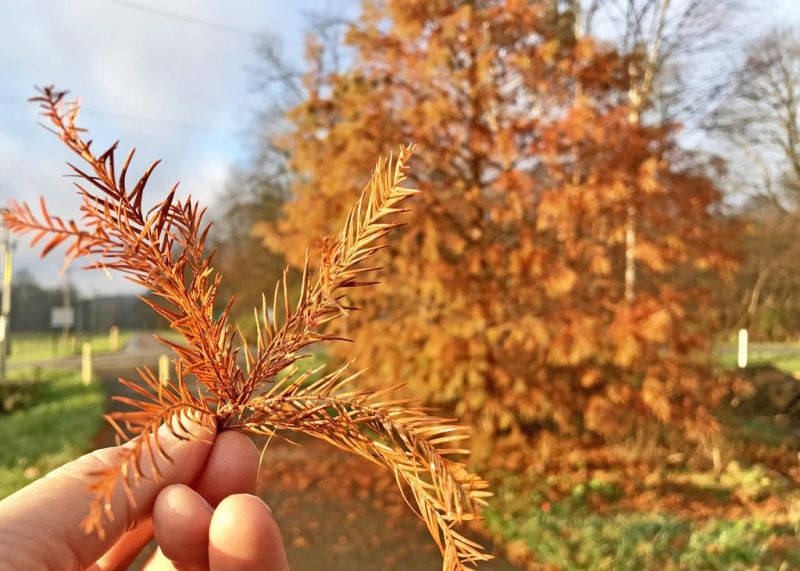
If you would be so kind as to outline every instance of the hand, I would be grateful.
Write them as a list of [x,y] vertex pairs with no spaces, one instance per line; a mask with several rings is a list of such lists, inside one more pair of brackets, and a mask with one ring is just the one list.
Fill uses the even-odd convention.
[[[258,468],[258,450],[249,438],[234,431],[217,435],[212,422],[186,421],[185,425],[195,438],[187,441],[177,438],[162,425],[158,438],[172,461],[157,459],[163,478],[157,483],[148,478],[132,489],[136,505],[130,504],[119,485],[113,498],[114,521],[105,523],[105,539],[86,534],[79,528],[93,497],[88,487],[92,480],[91,472],[110,464],[120,452],[120,447],[106,448],[84,456],[58,469],[0,502],[0,570],[77,569],[108,570],[126,569],[154,535],[159,547],[145,569],[162,569],[226,571],[289,571],[280,533],[268,507],[254,495]],[[151,474],[152,467],[145,454],[142,460],[143,473]]]

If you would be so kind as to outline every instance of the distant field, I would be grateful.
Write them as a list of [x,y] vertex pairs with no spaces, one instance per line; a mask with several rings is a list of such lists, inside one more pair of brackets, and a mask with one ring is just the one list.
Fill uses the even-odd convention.
[[[109,334],[97,334],[82,336],[76,336],[66,339],[59,333],[44,333],[16,333],[11,336],[11,352],[9,358],[9,363],[34,363],[57,357],[63,357],[80,353],[83,342],[90,342],[94,354],[112,352]],[[119,334],[119,346],[122,347],[131,338],[134,332],[124,331]]]

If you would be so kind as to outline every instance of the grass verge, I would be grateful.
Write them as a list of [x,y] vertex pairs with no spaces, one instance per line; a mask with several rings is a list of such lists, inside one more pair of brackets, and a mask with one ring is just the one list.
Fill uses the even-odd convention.
[[[789,342],[782,343],[777,342],[773,343],[751,343],[747,362],[749,366],[766,365],[771,365],[791,375],[800,374],[800,344]],[[724,344],[716,350],[718,362],[723,368],[732,369],[737,368],[737,350],[735,344]]]
[[[796,569],[800,567],[796,522],[784,517],[783,521],[751,515],[735,517],[693,517],[664,510],[642,511],[614,508],[616,491],[602,482],[594,481],[576,486],[571,497],[550,501],[545,491],[532,491],[515,477],[507,477],[496,489],[498,493],[485,513],[487,530],[505,541],[510,559],[523,568],[538,569],[639,571],[671,569],[692,570]],[[608,509],[598,509],[598,505],[607,503]]]
[[[25,408],[0,416],[0,498],[5,497],[55,468],[87,451],[102,422],[104,396],[101,387],[95,383],[84,387],[76,373],[59,371],[49,371],[42,374],[41,382],[35,387],[31,386],[32,395]],[[22,385],[26,384],[25,375],[19,374],[22,380],[14,379]],[[27,380],[32,386],[35,381]]]
[[683,466],[639,467],[623,473],[622,468],[552,474],[496,472],[490,475],[496,496],[486,511],[485,530],[505,544],[510,559],[524,569],[652,571],[659,570],[779,570],[800,569],[800,487],[796,484],[798,472],[796,451],[800,443],[796,424],[786,417],[753,417],[729,410],[717,412],[731,446],[718,470],[693,471]]

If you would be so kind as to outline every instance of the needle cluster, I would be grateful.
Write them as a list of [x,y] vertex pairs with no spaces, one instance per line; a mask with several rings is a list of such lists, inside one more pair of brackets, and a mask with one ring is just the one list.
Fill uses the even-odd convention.
[[[15,233],[32,234],[32,244],[42,244],[42,256],[64,244],[67,264],[79,258],[88,260],[86,268],[115,270],[131,281],[150,290],[152,298],[142,300],[167,320],[186,342],[180,345],[158,338],[175,351],[175,379],[163,383],[147,368],[140,369],[138,380],[119,380],[137,394],[136,398],[118,397],[131,409],[106,415],[122,441],[132,441],[117,463],[97,473],[91,487],[96,496],[82,525],[87,533],[103,534],[105,522],[113,518],[111,497],[121,489],[133,501],[131,490],[144,478],[159,479],[156,459],[166,457],[158,438],[158,428],[165,424],[185,439],[188,432],[180,428],[181,417],[200,414],[214,417],[220,430],[234,430],[261,435],[300,433],[326,441],[391,470],[411,508],[423,519],[444,557],[444,571],[464,569],[490,557],[477,545],[455,530],[456,524],[476,518],[488,495],[486,482],[469,472],[459,458],[465,451],[466,430],[447,419],[433,417],[407,401],[391,400],[385,391],[357,391],[352,382],[358,375],[349,365],[311,382],[312,372],[299,372],[295,364],[305,346],[337,338],[324,332],[326,324],[353,309],[346,304],[346,289],[371,285],[367,275],[379,269],[366,264],[375,253],[387,245],[381,239],[401,223],[396,220],[406,210],[400,205],[418,192],[404,186],[406,166],[414,148],[402,146],[396,158],[381,159],[338,235],[324,239],[318,270],[312,273],[308,254],[296,300],[292,300],[286,271],[271,299],[255,310],[256,337],[248,340],[229,320],[230,302],[217,317],[214,308],[221,279],[204,247],[210,226],[202,221],[205,211],[192,197],[179,198],[176,185],[152,209],[142,206],[147,183],[158,162],[152,163],[132,185],[127,178],[134,150],[117,164],[118,142],[97,155],[77,122],[80,105],[52,87],[43,88],[33,100],[39,104],[52,132],[81,159],[80,165],[69,164],[81,202],[78,222],[51,215],[43,200],[36,214],[27,203],[12,202],[4,221]],[[279,380],[278,373],[289,367],[289,374]]]

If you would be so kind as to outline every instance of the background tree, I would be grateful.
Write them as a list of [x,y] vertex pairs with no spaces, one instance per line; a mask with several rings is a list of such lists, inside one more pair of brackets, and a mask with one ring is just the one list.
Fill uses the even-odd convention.
[[[228,300],[235,293],[234,315],[249,318],[252,314],[252,308],[260,305],[263,284],[279,280],[286,263],[282,255],[264,248],[262,239],[253,231],[259,224],[276,219],[288,194],[289,183],[286,156],[266,141],[260,141],[258,159],[253,161],[249,168],[236,171],[231,176],[220,204],[222,212],[215,223],[213,238],[219,252],[215,262],[227,278],[222,284],[223,299]],[[248,318],[242,323],[251,323]]]
[[[216,263],[226,278],[221,286],[222,295],[219,304],[235,296],[232,313],[246,332],[251,327],[252,308],[261,305],[263,284],[279,281],[286,265],[283,253],[264,248],[261,227],[275,222],[281,214],[281,207],[289,198],[292,175],[286,150],[280,142],[280,135],[292,127],[285,117],[288,110],[298,105],[303,97],[302,74],[291,65],[283,55],[280,42],[277,37],[263,36],[258,43],[257,50],[262,64],[254,70],[255,88],[264,95],[267,106],[254,114],[252,131],[246,135],[251,139],[254,152],[246,164],[232,171],[223,195],[216,205],[216,215],[211,237],[218,252]],[[320,47],[324,46],[326,57],[319,61],[321,73],[336,69],[340,66],[337,44],[340,40],[344,22],[336,17],[324,14],[308,14],[309,28]]]
[[222,294],[218,303],[224,305],[231,297],[236,298],[231,313],[246,332],[251,328],[252,308],[261,305],[264,284],[279,281],[286,263],[282,254],[264,248],[262,239],[254,230],[262,223],[275,221],[280,214],[281,205],[288,199],[291,176],[285,151],[276,144],[275,137],[288,127],[283,118],[288,109],[298,104],[302,95],[299,72],[290,65],[282,53],[282,46],[277,37],[263,36],[258,40],[257,51],[262,64],[253,71],[254,89],[263,94],[267,105],[253,114],[250,131],[245,134],[253,151],[245,164],[233,169],[226,183],[224,192],[214,207],[215,221],[210,235],[213,246],[219,251],[214,261],[226,278],[221,285]]
[[[284,139],[296,177],[282,219],[263,230],[268,244],[299,264],[304,253],[296,246],[332,230],[362,182],[351,178],[380,153],[408,140],[421,145],[412,183],[424,192],[412,226],[383,257],[385,285],[347,321],[374,383],[406,382],[410,391],[433,404],[450,407],[477,426],[479,435],[537,442],[544,458],[558,431],[563,450],[591,444],[651,428],[656,420],[698,440],[715,426],[707,410],[715,400],[714,383],[693,352],[705,344],[700,316],[707,302],[698,288],[680,291],[670,281],[683,270],[717,271],[729,266],[729,257],[719,247],[721,230],[714,213],[720,197],[703,164],[676,144],[674,125],[630,122],[631,61],[640,54],[620,54],[610,45],[576,33],[574,14],[559,2],[479,1],[394,1],[364,3],[361,17],[348,29],[349,67],[337,72],[325,72],[324,51],[312,38],[304,101],[288,114],[293,126]],[[625,230],[630,206],[637,208],[640,285],[634,297],[625,298],[624,272]]]
[[[643,122],[658,124],[674,121],[695,125],[711,110],[721,88],[728,80],[727,73],[721,73],[720,56],[724,51],[728,26],[740,3],[735,0],[576,0],[572,0],[570,10],[574,15],[578,31],[609,27],[611,40],[619,53],[627,60],[629,120],[634,125]],[[635,294],[637,275],[637,237],[639,221],[635,206],[629,206],[626,236],[624,276],[626,298],[630,300]],[[716,75],[711,79],[702,72],[706,67],[700,64],[713,62]]]
[[750,328],[758,336],[773,339],[780,339],[796,335],[800,327],[798,316],[800,301],[796,292],[800,273],[799,225],[800,204],[800,41],[793,31],[777,29],[753,41],[747,48],[745,58],[736,75],[727,97],[708,121],[712,132],[732,159],[727,183],[736,197],[739,212],[748,225],[746,263],[737,277],[737,285],[729,304],[733,309],[727,319],[731,326]]

